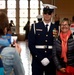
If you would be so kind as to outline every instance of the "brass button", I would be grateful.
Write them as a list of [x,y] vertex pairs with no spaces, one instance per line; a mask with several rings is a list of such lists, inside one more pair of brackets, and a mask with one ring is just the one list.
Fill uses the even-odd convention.
[[44,47],[47,48],[47,46]]
[[47,42],[47,40],[44,41]]
[[37,57],[37,55],[34,56]]
[[47,53],[47,51],[44,52]]
[[48,37],[48,35],[45,36]]

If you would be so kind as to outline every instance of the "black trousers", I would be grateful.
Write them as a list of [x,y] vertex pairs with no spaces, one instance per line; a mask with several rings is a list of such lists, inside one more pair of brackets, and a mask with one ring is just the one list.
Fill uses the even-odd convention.
[[37,61],[39,60],[33,59],[32,64],[32,75],[43,75],[43,71],[45,74],[46,75],[56,75],[56,69],[54,64],[53,61],[49,61],[51,62],[46,66],[44,66],[40,63],[42,62]]

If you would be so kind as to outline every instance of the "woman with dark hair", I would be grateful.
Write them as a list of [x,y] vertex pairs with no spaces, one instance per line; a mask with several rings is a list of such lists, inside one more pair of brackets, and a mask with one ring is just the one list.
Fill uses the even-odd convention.
[[9,46],[10,44],[6,38],[5,40],[6,36],[5,35],[7,31],[8,23],[8,19],[5,13],[1,12],[0,13],[0,45]]
[[[21,59],[17,50],[15,50],[17,49],[9,46],[11,44],[6,45],[6,43],[8,43],[7,39],[5,39],[5,35],[9,24],[8,21],[8,19],[5,13],[0,11],[0,41],[4,41],[2,42],[0,42],[0,47],[3,47],[5,48],[3,48],[3,49],[1,53],[2,59],[3,64],[5,72],[5,75],[12,75],[10,74],[15,75],[25,75],[24,72],[23,63],[22,65]],[[4,46],[7,46],[5,47],[4,47]],[[4,45],[4,43],[5,43],[5,44]]]
[[61,21],[60,30],[61,31],[59,35],[55,40],[54,38],[53,52],[52,50],[53,59],[57,69],[57,75],[74,75],[74,41],[72,33],[70,29],[70,22],[68,18],[65,18]]

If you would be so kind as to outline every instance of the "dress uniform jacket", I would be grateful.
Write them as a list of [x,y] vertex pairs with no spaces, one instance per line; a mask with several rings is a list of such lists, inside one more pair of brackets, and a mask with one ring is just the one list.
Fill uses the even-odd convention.
[[[49,60],[50,61],[52,57],[52,53],[53,43],[53,31],[55,27],[56,29],[56,25],[55,25],[51,23],[51,24],[50,28],[48,32],[46,32],[45,26],[43,22],[40,22],[35,24],[35,28],[34,27],[34,25],[32,25],[32,27],[29,33],[29,39],[28,37],[29,43],[29,48],[33,57],[33,58],[37,58],[39,60],[37,61],[41,61],[43,58],[47,57]],[[36,30],[34,32],[34,29]]]

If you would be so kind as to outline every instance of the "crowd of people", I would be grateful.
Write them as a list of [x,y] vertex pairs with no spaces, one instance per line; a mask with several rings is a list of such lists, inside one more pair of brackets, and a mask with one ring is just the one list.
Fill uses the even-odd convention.
[[[70,21],[68,18],[64,18],[60,23],[60,19],[57,15],[56,13],[55,18],[54,22],[55,21],[53,24],[52,21],[54,11],[57,7],[53,5],[49,4],[43,4],[44,8],[43,9],[43,15],[39,15],[37,16],[38,20],[38,22],[31,25],[33,26],[30,29],[30,21],[28,21],[26,25],[23,29],[26,31],[26,35],[25,40],[29,41],[28,42],[28,45],[30,52],[32,56],[32,75],[44,75],[42,74],[49,75],[74,75],[74,49],[73,51],[74,45],[74,40],[72,31],[70,29],[71,22]],[[6,47],[4,48],[3,49],[1,53],[3,64],[5,72],[5,75],[11,75],[12,72],[12,75],[25,75],[25,71],[23,67],[23,64],[21,60],[20,55],[21,49],[19,45],[16,41],[15,39],[14,41],[15,47],[12,47],[11,39],[12,33],[11,28],[9,27],[14,27],[13,21],[11,20],[12,25],[10,24],[9,24],[7,15],[3,12],[0,11],[0,48],[4,46]],[[60,30],[59,30],[59,26],[60,26]],[[59,35],[58,33],[60,31]],[[72,22],[73,24],[73,21]]]

